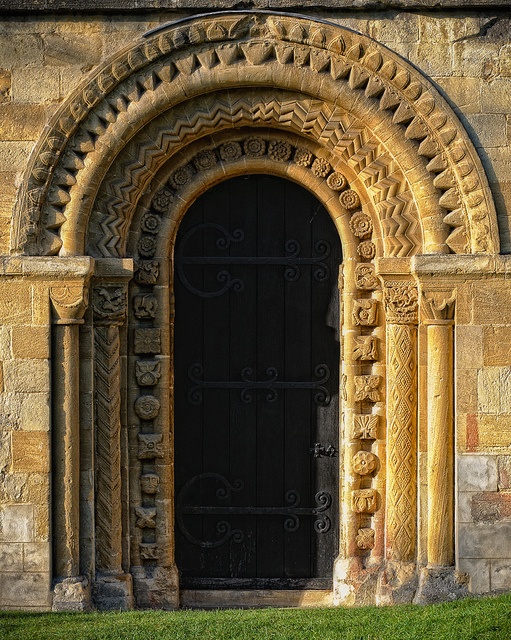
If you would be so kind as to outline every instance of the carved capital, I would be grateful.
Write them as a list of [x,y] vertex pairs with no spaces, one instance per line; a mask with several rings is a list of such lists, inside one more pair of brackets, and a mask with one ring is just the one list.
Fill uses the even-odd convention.
[[87,308],[89,299],[89,292],[88,283],[78,283],[80,284],[61,285],[50,288],[50,297],[52,305],[53,317],[54,324],[83,324],[83,316]]
[[418,320],[418,291],[415,283],[408,281],[384,281],[384,299],[387,322],[391,324],[417,324]]
[[420,300],[421,304],[422,319],[425,324],[454,324],[455,302],[456,291],[449,289],[439,289],[432,291],[422,291]]
[[94,316],[94,323],[97,325],[117,325],[121,324],[125,321],[127,312],[127,289],[125,285],[118,283],[99,286],[94,287],[92,297],[92,304]]

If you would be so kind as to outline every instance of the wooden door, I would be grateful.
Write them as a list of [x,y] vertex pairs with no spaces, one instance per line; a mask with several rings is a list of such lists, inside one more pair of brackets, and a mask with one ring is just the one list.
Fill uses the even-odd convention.
[[204,193],[187,212],[177,236],[175,260],[176,323],[175,328],[175,437],[176,559],[183,588],[330,588],[338,542],[338,423],[339,349],[338,272],[341,256],[339,237],[330,216],[312,194],[293,182],[271,176],[251,175],[228,180]]

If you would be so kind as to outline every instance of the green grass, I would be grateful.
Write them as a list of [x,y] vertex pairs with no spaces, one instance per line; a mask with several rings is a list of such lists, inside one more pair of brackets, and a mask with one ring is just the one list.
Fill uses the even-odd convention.
[[439,605],[423,607],[411,605],[382,608],[369,607],[354,609],[318,609],[308,610],[284,609],[203,611],[147,612],[69,614],[0,612],[0,640],[7,640],[253,640],[414,640],[418,639],[489,640],[511,640],[511,595],[478,599],[470,599]]

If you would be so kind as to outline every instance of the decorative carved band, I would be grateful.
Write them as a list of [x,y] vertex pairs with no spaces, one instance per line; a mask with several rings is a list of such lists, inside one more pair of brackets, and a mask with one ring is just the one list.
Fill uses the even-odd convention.
[[387,547],[389,559],[405,561],[413,561],[415,557],[416,539],[416,420],[417,398],[416,347],[416,327],[408,325],[390,324],[387,327],[387,347],[388,351],[387,368],[387,387],[388,391],[387,404],[387,523]]
[[121,571],[121,499],[120,430],[121,426],[120,415],[120,349],[119,330],[117,326],[97,326],[94,332],[95,360],[96,455],[96,566],[99,571]]

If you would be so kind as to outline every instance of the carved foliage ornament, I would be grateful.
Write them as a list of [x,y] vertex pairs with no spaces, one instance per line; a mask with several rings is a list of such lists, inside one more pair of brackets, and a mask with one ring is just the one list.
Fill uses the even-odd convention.
[[365,550],[373,549],[375,545],[375,531],[370,528],[360,528],[356,537],[356,543],[358,548]]
[[378,288],[380,283],[376,275],[374,266],[370,264],[362,264],[357,265],[355,269],[355,285],[357,289],[364,290],[374,290]]
[[[237,64],[252,66],[272,63],[284,79],[284,67],[289,64],[303,68],[304,80],[310,71],[330,76],[334,82],[347,83],[364,101],[366,92],[380,100],[380,109],[394,112],[394,121],[402,126],[405,139],[419,142],[417,154],[432,160],[432,178],[442,194],[438,203],[447,209],[446,223],[454,227],[452,246],[472,240],[473,251],[498,251],[495,211],[484,174],[476,153],[451,110],[441,99],[431,84],[407,63],[367,38],[338,27],[290,16],[254,15],[241,16],[202,16],[152,32],[100,69],[85,86],[81,86],[66,100],[53,117],[30,163],[21,210],[26,217],[19,230],[18,242],[32,244],[44,240],[47,252],[54,253],[59,250],[58,225],[40,229],[41,208],[50,197],[59,207],[69,201],[69,193],[54,179],[59,162],[80,170],[79,158],[65,152],[68,140],[77,130],[87,141],[87,128],[79,128],[94,110],[101,118],[96,127],[100,135],[117,123],[117,112],[112,109],[106,97],[115,88],[128,104],[132,99],[131,78],[134,73],[146,92],[165,91],[172,97],[170,86],[175,76],[180,76],[179,91],[183,91],[183,78],[199,67],[206,75],[209,71],[207,51],[215,52],[221,65]],[[438,175],[436,158],[444,159],[448,176]],[[460,206],[460,193],[468,194],[464,201],[468,217]],[[94,149],[94,141],[82,145],[86,154]],[[290,55],[282,55],[282,44],[287,45]],[[467,221],[473,238],[468,238]],[[178,56],[173,55],[177,49],[184,49]],[[375,94],[371,88],[376,85],[380,88]],[[149,100],[148,108],[152,108],[153,101]]]
[[380,375],[363,375],[354,377],[355,387],[355,401],[364,401],[377,402],[381,400],[381,396],[379,387],[382,379]]
[[387,316],[387,322],[394,324],[416,324],[418,320],[418,293],[416,285],[410,282],[400,281],[391,282],[387,281],[384,288],[384,294],[385,308]]
[[372,440],[377,439],[377,435],[379,418],[378,415],[368,414],[360,414],[354,415],[353,434],[353,439],[365,439]]

